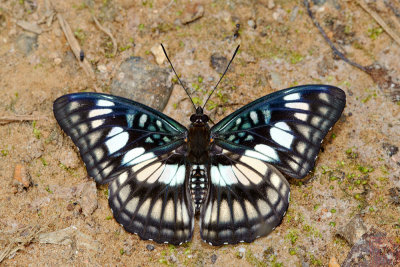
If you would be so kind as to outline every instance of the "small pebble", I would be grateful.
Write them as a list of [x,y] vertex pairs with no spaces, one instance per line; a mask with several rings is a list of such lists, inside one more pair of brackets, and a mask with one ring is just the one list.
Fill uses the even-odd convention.
[[390,157],[397,154],[399,150],[400,149],[396,146],[388,143],[383,143],[382,147],[383,147],[384,151],[385,149],[387,153]]
[[107,71],[107,67],[104,65],[100,65],[97,67],[100,72],[102,73],[106,73]]
[[340,267],[340,266],[337,262],[336,258],[334,257],[332,257],[329,262],[328,267]]
[[365,234],[367,230],[366,226],[365,226],[362,218],[358,215],[355,215],[345,226],[338,229],[337,234],[341,236],[352,246]]
[[254,29],[256,28],[256,24],[255,24],[254,20],[248,20],[247,25],[248,23],[248,26]]
[[153,245],[149,244],[147,246],[146,244],[146,249],[149,251],[153,251],[155,248]]
[[268,0],[268,6],[267,4],[268,9],[273,9],[275,6],[274,0]]
[[188,4],[185,9],[182,16],[182,24],[187,24],[192,22],[204,16],[204,6],[197,4]]
[[29,173],[27,171],[25,166],[21,164],[17,164],[15,167],[14,172],[14,180],[18,181],[19,183],[23,185],[24,188],[28,188],[31,184]]
[[153,46],[150,51],[151,51],[152,55],[153,54],[158,65],[162,65],[166,59],[166,57],[160,44],[157,44]]
[[70,202],[67,206],[67,210],[69,211],[73,211],[75,207],[75,205],[71,203]]
[[326,0],[313,0],[313,3],[320,6],[324,4],[325,4]]
[[60,152],[55,154],[56,157],[60,162],[62,164],[68,168],[74,169],[80,166],[80,160],[77,155],[75,151],[71,150],[60,150]]
[[54,61],[55,65],[57,65],[61,64],[62,61],[61,58],[55,58]]
[[390,188],[389,191],[390,199],[393,204],[400,206],[400,188],[398,187],[392,187],[394,188]]
[[[218,73],[222,74],[225,70],[227,66],[228,62],[228,60],[226,57],[216,54],[212,54],[211,57],[211,65]],[[231,70],[232,72],[232,69]]]
[[238,251],[239,253],[239,257],[242,258],[245,256],[246,249],[243,247],[239,247]]
[[178,261],[177,260],[176,256],[172,254],[172,255],[169,256],[169,260],[174,263]]
[[111,86],[111,93],[115,95],[131,99],[161,111],[165,108],[171,93],[173,86],[171,79],[172,75],[169,67],[161,68],[159,66],[139,57],[131,57],[122,63],[116,71],[116,79],[113,79]]
[[25,55],[26,55],[30,54],[33,50],[37,49],[38,45],[38,36],[37,34],[29,33],[22,33],[17,37],[16,44],[17,49]]
[[296,19],[299,9],[299,7],[297,6],[295,6],[292,11],[290,15],[290,21],[292,22]]
[[217,255],[215,254],[214,253],[211,257],[211,261],[213,265],[215,263],[217,259]]
[[82,212],[85,216],[89,216],[90,215],[96,210],[98,206],[97,195],[97,191],[96,184],[93,180],[86,182],[83,186],[80,197],[79,202],[79,203],[82,208]]

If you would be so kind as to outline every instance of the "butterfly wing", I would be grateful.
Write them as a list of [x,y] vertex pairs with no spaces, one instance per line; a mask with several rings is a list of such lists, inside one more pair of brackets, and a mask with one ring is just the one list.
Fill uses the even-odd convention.
[[339,118],[344,108],[346,99],[345,93],[339,88],[327,85],[305,85],[278,91],[263,97],[245,106],[223,119],[211,129],[211,135],[216,145],[233,152],[262,160],[271,164],[287,175],[299,179],[304,178],[313,167],[323,139],[330,129]]
[[151,239],[158,242],[166,242],[177,244],[190,240],[193,229],[193,213],[189,194],[184,184],[188,172],[184,161],[186,128],[170,118],[157,111],[138,103],[119,97],[94,93],[77,93],[60,97],[54,103],[53,109],[57,121],[63,130],[67,133],[78,148],[89,175],[101,184],[110,183],[109,190],[109,204],[117,221],[129,232],[137,233],[142,239]]
[[289,197],[290,191],[288,183],[281,173],[271,165],[258,159],[234,153],[219,147],[213,147],[214,154],[211,158],[209,173],[211,179],[209,192],[202,211],[200,225],[200,233],[203,240],[213,245],[234,244],[241,242],[251,242],[258,237],[266,235],[281,223],[289,204]]
[[142,162],[129,168],[126,168],[116,174],[116,179],[112,180],[109,186],[109,204],[113,212],[115,219],[129,232],[137,234],[144,240],[153,240],[159,243],[170,243],[176,245],[189,241],[192,236],[194,224],[194,218],[191,199],[188,190],[187,181],[186,177],[188,173],[183,155],[178,151],[171,152]]
[[101,184],[108,183],[119,169],[132,165],[139,161],[155,157],[170,152],[183,144],[186,133],[186,128],[170,118],[157,111],[136,102],[114,96],[95,93],[77,93],[62,96],[55,101],[53,108],[56,119],[61,127],[71,138],[78,148],[90,176]]
[[345,93],[340,89],[332,86],[322,85],[309,85],[291,88],[279,91],[261,98],[247,105],[228,116],[211,128],[211,135],[213,142],[209,172],[210,181],[209,192],[201,213],[201,233],[202,239],[215,245],[227,243],[250,242],[259,236],[265,235],[272,231],[281,221],[285,214],[288,207],[290,190],[287,182],[281,172],[295,178],[303,178],[313,168],[322,140],[333,125],[339,118],[345,105]]

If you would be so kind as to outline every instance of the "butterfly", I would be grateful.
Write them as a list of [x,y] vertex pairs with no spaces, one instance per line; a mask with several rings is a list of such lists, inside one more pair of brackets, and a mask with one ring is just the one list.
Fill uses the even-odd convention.
[[139,235],[142,239],[177,245],[190,241],[193,234],[195,217],[199,217],[201,239],[212,245],[233,244],[252,241],[271,232],[281,223],[289,204],[290,188],[285,176],[302,179],[312,170],[322,142],[327,133],[340,117],[346,102],[345,93],[337,87],[326,85],[304,85],[274,92],[249,103],[210,127],[209,118],[204,112],[204,107],[196,107],[188,128],[160,112],[137,102],[116,96],[98,93],[75,93],[62,96],[54,102],[53,110],[57,122],[78,148],[88,173],[97,183],[109,185],[109,203],[115,219],[129,232]]

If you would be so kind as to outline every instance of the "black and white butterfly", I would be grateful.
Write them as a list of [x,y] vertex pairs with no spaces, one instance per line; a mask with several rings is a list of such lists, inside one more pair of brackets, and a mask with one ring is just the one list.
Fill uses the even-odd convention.
[[129,232],[137,234],[143,239],[163,243],[180,244],[192,239],[195,215],[199,215],[201,239],[213,245],[232,244],[240,242],[250,242],[269,233],[280,224],[288,208],[290,191],[289,185],[284,175],[301,179],[313,168],[322,140],[341,115],[345,105],[345,93],[339,88],[327,85],[305,85],[278,91],[256,100],[234,112],[210,128],[202,107],[197,107],[195,113],[190,118],[191,123],[188,129],[173,119],[151,108],[136,102],[116,96],[96,93],[78,93],[61,96],[54,103],[54,114],[60,126],[71,138],[78,148],[89,175],[101,184],[109,183],[109,204],[116,220]]

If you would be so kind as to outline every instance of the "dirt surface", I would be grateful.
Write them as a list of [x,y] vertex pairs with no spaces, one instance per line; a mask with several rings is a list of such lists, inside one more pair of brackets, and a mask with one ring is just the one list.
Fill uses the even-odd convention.
[[[6,266],[25,265],[109,265],[132,266],[167,265],[268,266],[310,266],[327,265],[334,257],[338,263],[344,262],[353,245],[336,233],[355,216],[360,216],[366,232],[378,230],[386,235],[386,241],[398,248],[400,244],[400,152],[400,104],[377,86],[368,74],[336,58],[308,16],[302,1],[289,0],[235,1],[193,1],[188,4],[178,0],[115,1],[1,0],[0,6],[0,126],[0,262]],[[338,86],[346,92],[347,104],[342,117],[325,139],[314,171],[301,183],[291,180],[291,203],[283,223],[267,237],[259,238],[254,243],[213,247],[201,242],[197,225],[192,242],[177,247],[140,240],[138,236],[127,233],[113,218],[108,206],[106,185],[94,187],[74,145],[62,132],[53,117],[52,106],[54,100],[63,94],[84,91],[108,92],[119,65],[130,56],[139,56],[157,64],[153,46],[164,43],[177,71],[193,93],[195,101],[201,103],[220,76],[211,65],[211,55],[216,54],[229,59],[237,45],[241,47],[232,67],[207,106],[206,112],[217,121],[242,105],[274,91],[295,85],[321,83]],[[349,58],[364,66],[377,62],[388,70],[395,82],[400,78],[400,47],[356,1],[331,1],[319,6],[312,4],[312,10],[327,34]],[[191,106],[182,88],[176,84],[164,112],[184,124],[188,125]],[[74,55],[61,28],[56,14],[61,14],[71,28],[94,72],[94,79],[87,75]],[[373,1],[370,7],[386,20],[389,26],[399,30],[399,20],[395,12],[400,6],[397,1],[379,1]],[[93,22],[92,13],[112,34],[118,46],[115,55],[112,39]],[[36,30],[41,34],[29,33],[20,26],[23,20]],[[160,66],[168,67],[166,60]]]

